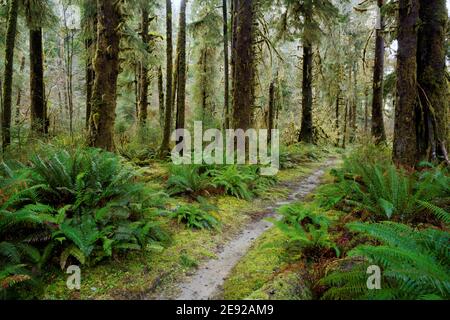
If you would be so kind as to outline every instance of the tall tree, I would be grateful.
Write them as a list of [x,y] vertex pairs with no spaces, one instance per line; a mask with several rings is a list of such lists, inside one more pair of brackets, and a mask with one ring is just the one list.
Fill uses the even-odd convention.
[[165,109],[164,104],[164,93],[163,74],[161,66],[159,66],[158,69],[158,90],[159,110],[159,119],[160,127],[163,128],[164,126],[164,113]]
[[445,0],[421,0],[419,13],[421,22],[418,34],[418,55],[417,57],[418,67],[419,101],[417,115],[418,160],[434,160],[439,159],[449,161],[447,152],[448,144],[448,95],[447,97],[448,88],[446,74],[446,55],[447,45],[446,38],[448,14]]
[[[299,137],[299,141],[310,143],[313,143],[313,121],[312,117],[313,99],[312,83],[313,79],[313,49],[311,40],[307,33],[309,28],[304,28],[303,43],[303,57],[302,102],[302,114],[301,129]],[[313,6],[313,1],[304,1],[303,14],[305,26],[309,26],[312,24]]]
[[[178,77],[177,78],[178,82],[177,87],[177,96],[176,100],[177,104],[176,123],[176,129],[184,129],[185,125],[186,82],[186,14],[187,0],[181,0],[179,23],[178,39],[177,44],[177,55],[178,59],[177,70]],[[178,143],[181,141],[177,141]]]
[[172,83],[173,61],[173,54],[172,31],[172,4],[171,0],[166,0],[166,67],[166,92],[165,113],[163,135],[162,143],[161,145],[159,154],[160,158],[165,158],[169,154],[170,150],[171,122],[172,124]]
[[122,0],[114,2],[107,0],[97,0],[97,13],[98,17],[97,26],[97,40],[96,53],[94,61],[94,66],[95,78],[92,99],[92,109],[90,119],[89,128],[88,143],[90,146],[102,148],[110,151],[114,151],[114,132],[115,114],[117,95],[117,81],[120,63],[119,58],[121,34],[120,25],[121,27],[123,16],[121,10]]
[[[139,99],[138,105],[139,113],[139,122],[142,127],[146,124],[148,113],[148,89],[149,85],[148,68],[145,62],[139,64],[139,89],[140,91],[138,95]],[[142,4],[141,13],[142,13],[141,22],[141,38],[145,48],[147,49],[149,45],[149,13],[146,4]]]
[[395,113],[395,128],[394,133],[393,156],[394,162],[400,165],[408,167],[415,167],[417,153],[416,144],[415,109],[417,98],[417,64],[416,60],[418,40],[417,39],[417,24],[419,20],[419,0],[400,0],[399,4],[398,33],[397,76],[397,101]]
[[89,0],[84,0],[83,3],[84,14],[83,17],[83,27],[85,35],[85,41],[84,41],[86,56],[85,74],[86,82],[85,84],[86,88],[86,115],[85,113],[86,121],[85,123],[87,131],[89,128],[89,122],[91,113],[92,103],[92,95],[94,82],[95,78],[95,74],[93,66],[93,61],[95,53],[96,46],[97,24],[97,13],[96,2]]
[[228,23],[228,15],[227,0],[223,0],[222,4],[223,16],[223,31],[224,53],[224,128],[227,129],[230,127],[230,114],[229,91],[229,46]]
[[235,0],[234,8],[234,27],[233,31],[235,39],[232,52],[234,65],[233,76],[233,128],[246,130],[252,126],[255,97],[255,90],[254,86],[255,78],[255,52],[254,48],[255,34],[255,27],[256,15],[255,10],[257,0]]
[[31,128],[33,133],[37,136],[41,136],[47,133],[48,126],[47,123],[47,114],[45,98],[44,71],[43,58],[42,28],[31,28],[29,32],[30,42],[30,76],[31,118]]
[[376,37],[375,56],[373,78],[373,90],[372,113],[372,135],[377,144],[385,142],[386,138],[383,113],[384,108],[383,95],[384,64],[385,48],[384,34],[385,29],[384,0],[377,0],[377,2],[379,13],[379,25],[376,31]]
[[339,12],[336,6],[329,0],[285,0],[287,9],[282,18],[283,23],[281,25],[280,34],[283,35],[290,33],[294,33],[294,37],[298,35],[301,37],[303,50],[302,69],[302,109],[301,130],[297,140],[310,143],[314,141],[313,130],[313,69],[314,57],[313,46],[318,42],[320,35],[323,31],[321,27],[334,22]]
[[47,103],[45,95],[44,70],[43,41],[43,28],[51,25],[56,20],[52,10],[52,2],[48,0],[22,0],[24,5],[27,25],[29,29],[29,47],[30,61],[30,92],[31,128],[32,134],[38,137],[42,136],[48,132],[49,121],[47,115]]
[[5,57],[5,65],[2,98],[3,105],[2,120],[2,146],[3,150],[11,143],[11,132],[10,134],[11,123],[12,90],[14,55],[17,27],[17,23],[19,4],[19,0],[9,0],[9,6],[7,28],[6,36]]

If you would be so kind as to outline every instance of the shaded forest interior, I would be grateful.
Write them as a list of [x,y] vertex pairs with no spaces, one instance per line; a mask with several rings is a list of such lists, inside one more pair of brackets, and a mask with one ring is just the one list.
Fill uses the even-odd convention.
[[[257,241],[224,281],[222,299],[450,299],[449,223],[450,219],[449,134],[450,27],[447,0],[24,0],[4,0],[0,2],[0,108],[1,112],[0,189],[0,299],[156,298],[169,293],[183,277],[216,254],[219,247],[258,217],[276,202],[289,197],[290,189],[322,167],[330,159],[336,160],[310,195],[276,209],[282,219]],[[196,122],[202,122],[202,134],[208,129],[278,130],[280,147],[278,176],[262,176],[263,164],[230,165],[205,163],[176,166],[170,158],[172,148],[186,138],[171,136],[175,129],[193,129]],[[81,289],[73,291],[65,289],[65,269],[73,263],[91,271]],[[383,289],[366,289],[366,267],[376,264],[383,270]],[[260,279],[252,279],[252,258],[268,268]],[[267,241],[277,248],[271,253],[264,249]]]

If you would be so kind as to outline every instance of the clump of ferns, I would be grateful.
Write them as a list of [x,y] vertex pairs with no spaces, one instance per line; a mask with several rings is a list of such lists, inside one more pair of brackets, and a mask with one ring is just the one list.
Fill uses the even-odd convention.
[[[450,255],[449,248],[450,236],[448,232],[430,228],[419,231],[403,224],[391,222],[383,222],[374,224],[358,223],[352,223],[347,226],[352,231],[363,233],[379,241],[380,245],[365,244],[356,247],[347,254],[347,258],[331,271],[319,282],[329,288],[321,298],[326,299],[450,299]],[[369,290],[367,284],[368,277],[367,268],[372,265],[381,267],[381,288],[377,290]]]
[[448,221],[449,216],[445,209],[449,205],[450,193],[449,189],[450,181],[447,168],[437,167],[431,167],[426,170],[412,174],[396,168],[392,163],[383,167],[377,164],[362,164],[358,162],[347,164],[346,170],[333,170],[332,174],[336,177],[336,182],[320,189],[317,196],[318,202],[321,206],[328,209],[334,207],[342,210],[365,213],[362,218],[373,221],[391,220],[405,222],[426,222],[426,217],[432,222],[437,220]]

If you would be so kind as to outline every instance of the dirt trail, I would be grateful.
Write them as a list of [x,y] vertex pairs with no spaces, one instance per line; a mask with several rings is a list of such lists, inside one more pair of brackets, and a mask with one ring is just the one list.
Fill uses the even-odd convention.
[[177,300],[208,300],[220,296],[222,286],[226,278],[232,269],[247,252],[257,238],[273,225],[264,219],[271,217],[274,218],[280,218],[276,213],[276,209],[281,206],[295,201],[300,200],[313,191],[320,183],[320,179],[324,174],[326,169],[334,164],[336,160],[329,160],[320,168],[306,178],[300,181],[296,186],[292,187],[292,191],[289,196],[285,201],[279,201],[273,206],[267,208],[269,213],[259,221],[253,222],[244,228],[241,234],[226,244],[216,259],[209,260],[199,267],[197,271],[178,286],[180,290],[180,294],[174,298]]

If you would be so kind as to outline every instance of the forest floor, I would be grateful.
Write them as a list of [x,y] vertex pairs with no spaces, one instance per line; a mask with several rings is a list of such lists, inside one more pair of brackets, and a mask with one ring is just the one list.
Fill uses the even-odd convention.
[[190,276],[178,285],[180,293],[175,296],[163,298],[174,298],[178,300],[201,300],[218,299],[223,298],[224,294],[223,286],[234,267],[244,258],[249,250],[263,233],[272,233],[273,224],[270,222],[270,218],[275,219],[282,218],[275,212],[279,207],[302,200],[316,188],[321,183],[321,179],[324,175],[326,169],[335,165],[337,159],[330,159],[322,166],[305,178],[300,179],[300,181],[291,181],[285,184],[289,188],[290,192],[287,198],[267,207],[263,215],[257,220],[250,222],[237,237],[230,241],[221,249],[216,258],[211,259],[200,266],[194,274]]
[[[292,168],[280,171],[278,175],[278,184],[266,191],[264,196],[248,201],[224,195],[208,197],[208,201],[216,206],[221,223],[221,230],[191,230],[173,220],[166,217],[161,217],[161,226],[170,231],[171,241],[167,246],[128,254],[122,257],[117,257],[112,261],[105,261],[92,267],[82,267],[81,291],[69,291],[66,286],[67,275],[61,270],[50,273],[43,292],[40,297],[46,299],[177,299],[245,298],[261,287],[276,274],[278,269],[282,267],[277,258],[274,262],[272,249],[267,250],[267,243],[259,247],[265,239],[284,241],[266,218],[275,217],[275,209],[280,206],[303,198],[314,190],[321,182],[327,168],[337,164],[337,155],[333,153],[326,153],[319,159],[306,161]],[[143,170],[147,184],[163,189],[167,175],[167,167],[156,163]],[[252,271],[252,266],[248,266],[248,256],[255,255],[259,256],[250,259],[254,262],[260,260],[263,271],[257,269],[253,276],[240,273],[243,264],[248,271]],[[184,197],[170,198],[173,206],[190,202]]]

